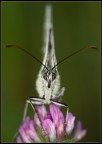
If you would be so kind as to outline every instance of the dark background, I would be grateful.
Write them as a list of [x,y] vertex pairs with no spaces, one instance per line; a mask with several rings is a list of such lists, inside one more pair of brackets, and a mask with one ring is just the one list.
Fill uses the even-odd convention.
[[[21,46],[30,52],[34,55],[41,60],[43,58],[41,50],[43,42],[43,29],[44,13],[46,2],[2,2],[2,104],[2,141],[5,142],[11,142],[12,138],[17,130],[22,121],[23,112],[26,99],[30,96],[38,96],[35,87],[35,83],[38,72],[40,68],[39,64],[29,56],[17,49],[6,49],[3,47],[7,44],[17,44]],[[81,120],[83,124],[83,128],[86,128],[88,132],[86,136],[82,141],[89,142],[100,142],[100,51],[90,50],[85,50],[63,63],[59,67],[59,71],[61,78],[61,86],[65,86],[66,90],[63,98],[63,102],[67,103],[71,112],[76,116],[76,119]],[[75,51],[79,49],[88,45],[96,45],[100,50],[100,2],[52,2],[53,12],[53,16],[54,34],[56,55],[58,61]],[[33,114],[30,107],[29,114],[33,119]]]

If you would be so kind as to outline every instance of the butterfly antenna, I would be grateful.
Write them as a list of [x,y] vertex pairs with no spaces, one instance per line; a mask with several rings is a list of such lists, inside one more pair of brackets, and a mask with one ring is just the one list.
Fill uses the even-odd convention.
[[48,70],[48,68],[37,58],[30,53],[28,51],[17,45],[7,45],[4,47],[9,48],[17,48],[23,51],[29,55],[37,61],[42,65]]
[[63,62],[71,57],[76,54],[86,49],[93,49],[97,50],[98,48],[95,46],[91,45],[80,49],[73,53],[64,58],[55,65],[52,69],[52,70],[57,66]]

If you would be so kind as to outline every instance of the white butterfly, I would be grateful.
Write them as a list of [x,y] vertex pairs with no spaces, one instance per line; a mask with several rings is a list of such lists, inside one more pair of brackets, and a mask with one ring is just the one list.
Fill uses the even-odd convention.
[[43,52],[45,53],[44,58],[42,63],[38,58],[37,58],[30,53],[24,49],[17,45],[6,45],[7,48],[15,47],[18,48],[23,51],[30,55],[32,57],[42,65],[37,78],[36,83],[36,87],[38,94],[39,97],[29,97],[29,98],[26,102],[26,104],[24,112],[23,120],[25,119],[27,111],[28,106],[29,102],[35,112],[37,113],[35,106],[36,105],[50,104],[52,103],[61,106],[66,107],[67,111],[66,116],[66,121],[67,123],[68,113],[68,105],[66,104],[61,103],[58,99],[63,96],[65,89],[64,87],[60,89],[60,77],[57,68],[58,65],[64,61],[69,58],[73,55],[77,54],[77,53],[82,51],[88,48],[97,49],[95,46],[88,46],[84,48],[82,48],[75,52],[64,58],[60,61],[57,63],[56,57],[55,54],[54,39],[53,30],[53,26],[51,16],[52,10],[50,5],[47,5],[45,10],[45,14],[44,31],[44,41]]
[[[50,5],[47,5],[45,10],[45,14],[44,31],[44,43],[43,50],[45,54],[44,56],[43,63],[38,75],[36,83],[36,87],[39,97],[30,97],[29,100],[26,101],[31,104],[32,108],[36,111],[35,107],[34,106],[35,104],[38,105],[48,104],[53,103],[57,105],[63,106],[67,108],[67,111],[66,120],[68,116],[68,106],[64,104],[63,104],[57,100],[59,97],[63,96],[65,90],[64,86],[61,90],[60,87],[60,77],[57,68],[57,62],[55,54],[54,39],[53,30],[53,26],[51,16],[52,10]],[[26,113],[25,111],[24,118],[25,118]]]

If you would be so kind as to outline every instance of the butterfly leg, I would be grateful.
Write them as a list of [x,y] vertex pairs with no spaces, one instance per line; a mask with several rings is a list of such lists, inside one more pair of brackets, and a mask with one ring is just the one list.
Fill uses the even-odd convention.
[[27,113],[28,105],[29,104],[30,104],[35,113],[36,113],[39,120],[40,124],[42,128],[42,133],[43,131],[45,138],[47,135],[47,133],[43,127],[42,121],[41,120],[39,114],[34,105],[43,105],[44,104],[44,100],[45,99],[41,98],[30,97],[26,102],[25,108],[24,111],[23,122],[25,118]]
[[43,105],[44,103],[43,104],[44,100],[40,98],[36,98],[32,97],[34,98],[30,97],[26,102],[24,110],[23,118],[23,122],[27,114],[28,104],[30,104],[33,110],[36,112],[36,110],[34,106],[34,104],[39,105]]
[[[30,104],[33,109],[36,113],[38,117],[42,127],[42,124],[37,111],[36,110],[34,105],[33,104],[41,105],[45,103],[42,102],[45,100],[38,98],[32,98],[30,97],[26,102],[24,110],[23,119],[23,123],[25,119],[27,114],[28,104]],[[18,130],[13,137],[12,139],[13,143],[16,138],[18,134]],[[43,126],[42,129],[44,132],[45,134],[44,128],[43,130]]]
[[65,87],[62,87],[58,92],[57,97],[62,97],[63,96],[65,91]]

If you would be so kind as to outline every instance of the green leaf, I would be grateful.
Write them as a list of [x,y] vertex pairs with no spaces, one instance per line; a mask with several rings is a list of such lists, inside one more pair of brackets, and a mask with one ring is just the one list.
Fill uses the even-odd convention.
[[61,142],[64,143],[74,143],[75,141],[75,139],[73,138],[69,139],[67,139]]
[[38,126],[37,125],[35,126],[37,134],[41,141],[42,142],[48,142],[45,137],[42,133]]

